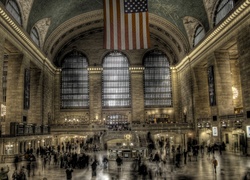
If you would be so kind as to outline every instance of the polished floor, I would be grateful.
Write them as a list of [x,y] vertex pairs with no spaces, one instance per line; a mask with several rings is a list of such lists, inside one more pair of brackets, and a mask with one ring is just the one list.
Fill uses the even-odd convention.
[[[216,151],[215,156],[218,161],[217,173],[215,175],[211,161],[212,156],[208,157],[209,156],[199,157],[197,160],[193,159],[190,163],[188,160],[186,166],[182,161],[181,168],[175,168],[169,160],[166,164],[161,163],[160,165],[162,168],[162,174],[157,174],[157,166],[155,162],[144,161],[148,170],[152,171],[153,180],[220,180],[242,180],[246,172],[250,167],[250,157],[228,152],[224,152],[221,156]],[[98,166],[97,175],[96,177],[92,177],[92,173],[91,168],[83,169],[74,169],[73,176],[72,180],[139,180],[144,178],[133,170],[133,164],[131,160],[125,159],[120,173],[117,171],[117,167],[115,161],[110,160],[108,168],[104,170],[101,164]],[[33,176],[32,172],[28,180],[43,180],[44,176],[49,180],[66,180],[66,173],[64,168],[60,168],[56,165],[52,164],[43,169],[41,165],[41,160],[38,159],[38,167],[35,171]],[[14,169],[14,165],[10,163],[6,163],[4,164],[0,164],[1,167],[5,167],[9,164],[10,170],[8,174],[10,180]],[[100,158],[101,158],[104,152],[100,152],[95,154]],[[19,167],[27,163],[23,161],[24,162],[20,162]],[[147,175],[146,179],[150,179]]]

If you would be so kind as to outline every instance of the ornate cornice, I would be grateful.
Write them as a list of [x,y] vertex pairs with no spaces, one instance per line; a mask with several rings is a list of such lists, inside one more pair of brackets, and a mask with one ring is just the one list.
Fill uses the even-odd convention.
[[195,63],[199,60],[202,60],[202,57],[204,57],[214,51],[216,47],[218,47],[222,45],[229,38],[225,38],[231,33],[231,35],[236,35],[237,31],[237,30],[240,26],[239,25],[243,23],[248,19],[249,19],[250,13],[250,0],[246,0],[236,9],[221,23],[220,23],[218,27],[214,29],[211,33],[207,35],[205,39],[199,43],[199,45],[188,54],[176,67],[179,70],[183,69],[188,63],[190,61],[191,64]]
[[149,14],[149,22],[150,26],[152,26],[154,25],[158,27],[158,31],[160,31],[164,32],[165,35],[169,37],[175,46],[176,46],[180,53],[186,54],[187,53],[189,49],[189,45],[188,41],[184,35],[183,35],[181,31],[172,24],[165,19],[153,14]]
[[93,11],[79,15],[63,23],[50,34],[46,40],[44,46],[44,51],[51,54],[55,52],[51,50],[56,48],[55,47],[59,42],[59,41],[63,39],[69,34],[78,29],[80,29],[87,25],[89,26],[91,24],[87,24],[90,22],[94,22],[100,20],[100,16],[102,20],[103,18],[103,10],[95,10],[97,11]]
[[4,28],[5,28],[7,32],[11,34],[10,38],[11,36],[27,50],[27,53],[29,53],[33,56],[42,64],[44,64],[45,61],[47,65],[48,63],[48,68],[53,71],[57,70],[56,69],[56,68],[47,58],[43,52],[39,49],[37,47],[30,37],[20,26],[21,25],[14,23],[17,21],[12,20],[12,18],[4,7],[0,4],[0,22],[3,27]]
[[[44,48],[45,51],[49,56],[52,59],[63,49],[70,43],[72,43],[72,39],[76,39],[85,34],[86,35],[85,31],[88,32],[92,31],[91,29],[99,29],[103,28],[103,10],[97,10],[91,12],[79,15],[67,21],[59,26],[56,30],[51,33],[45,43]],[[162,40],[167,48],[170,49],[170,55],[172,51],[172,54],[179,55],[174,57],[175,61],[185,56],[189,48],[189,44],[184,35],[173,25],[169,22],[162,18],[153,14],[149,14],[149,21],[151,34],[154,34],[161,37]]]

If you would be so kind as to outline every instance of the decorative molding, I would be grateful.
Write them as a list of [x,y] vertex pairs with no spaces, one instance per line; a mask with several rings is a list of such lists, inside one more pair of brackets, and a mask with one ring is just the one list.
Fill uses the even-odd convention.
[[[194,63],[199,60],[202,60],[201,56],[204,56],[208,54],[221,44],[226,42],[225,41],[229,38],[225,38],[228,34],[232,33],[233,35],[237,33],[237,29],[241,27],[239,25],[247,21],[245,19],[249,19],[250,13],[250,0],[246,0],[236,9],[216,28],[208,34],[207,35],[205,39],[199,43],[199,45],[192,50],[176,67],[179,71],[184,68],[184,67],[190,63]],[[220,42],[220,44],[217,43]]]
[[87,70],[88,70],[90,74],[98,74],[102,73],[103,69],[102,67],[88,67]]
[[188,52],[189,48],[189,44],[187,39],[186,38],[179,29],[172,24],[170,22],[163,18],[153,14],[150,14],[149,17],[149,23],[150,25],[154,25],[158,26],[159,29],[158,30],[164,29],[165,31],[165,35],[170,37],[170,38],[182,53],[186,54]]
[[130,66],[129,69],[131,73],[143,73],[145,68],[141,66]]
[[[46,40],[44,44],[44,48],[45,52],[51,52],[51,50],[58,40],[62,37],[64,38],[67,34],[75,30],[75,29],[79,29],[83,27],[83,23],[84,24],[91,22],[95,22],[97,20],[103,19],[103,10],[96,10],[98,11],[93,11],[79,15],[63,23],[50,34]],[[91,24],[86,24],[89,25]]]
[[28,52],[37,59],[40,63],[40,64],[44,64],[44,60],[46,63],[47,61],[48,67],[51,71],[55,71],[56,69],[56,67],[52,64],[50,60],[48,60],[44,53],[39,49],[37,47],[30,37],[18,23],[17,24],[15,23],[16,21],[12,19],[12,16],[9,16],[9,14],[5,8],[0,3],[0,19],[2,27],[12,35],[9,37],[15,38],[15,40],[22,44],[23,48],[26,48],[27,53]]
[[26,28],[27,30],[27,25],[29,17],[30,11],[32,7],[33,1],[35,0],[17,0],[17,1],[19,4],[21,9],[22,15],[22,24],[25,30]]
[[[100,10],[95,11],[79,15],[69,20],[62,24],[51,33],[45,42],[44,47],[45,52],[47,52],[49,57],[52,59],[67,45],[72,41],[72,38],[76,39],[81,35],[85,34],[85,31],[91,31],[91,29],[99,27],[103,29],[103,12],[104,11]],[[150,13],[149,17],[150,31],[156,31],[150,34],[158,34],[162,37],[166,38],[161,38],[164,44],[169,44],[165,47],[171,47],[171,52],[174,49],[176,56],[177,54],[179,59],[185,56],[189,49],[189,44],[185,36],[173,25],[165,19],[160,17]],[[174,59],[177,61],[177,58]]]

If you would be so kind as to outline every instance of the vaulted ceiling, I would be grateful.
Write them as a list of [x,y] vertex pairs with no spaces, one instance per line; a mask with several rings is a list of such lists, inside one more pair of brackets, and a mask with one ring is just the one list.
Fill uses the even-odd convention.
[[[26,18],[26,23],[24,29],[29,33],[34,26],[40,21],[45,19],[49,19],[49,23],[40,23],[43,29],[47,28],[46,33],[43,38],[43,43],[42,48],[45,53],[50,59],[54,59],[59,56],[74,42],[91,35],[103,33],[103,0],[25,0],[17,0],[18,4],[23,4],[23,11],[29,9],[29,12]],[[183,19],[186,17],[192,17],[201,23],[205,29],[205,31],[209,31],[209,19],[206,12],[203,0],[148,0],[148,6],[150,30],[151,39],[164,47],[175,64],[183,58],[190,50],[189,38],[183,23]],[[0,0],[3,4],[6,4],[7,0]],[[216,0],[212,0],[212,2],[216,2]]]
[[[59,25],[72,18],[78,15],[92,11],[99,10],[103,9],[103,0],[71,0],[67,1],[63,0],[34,0],[31,11],[29,17],[27,29],[29,31],[35,23],[41,19],[46,18],[51,18],[51,24],[49,28],[48,35],[56,29]],[[197,19],[208,29],[208,20],[204,6],[202,0],[148,0],[148,6],[149,12],[165,19],[170,22],[174,25],[185,35],[186,35],[182,19],[186,16],[191,16]]]

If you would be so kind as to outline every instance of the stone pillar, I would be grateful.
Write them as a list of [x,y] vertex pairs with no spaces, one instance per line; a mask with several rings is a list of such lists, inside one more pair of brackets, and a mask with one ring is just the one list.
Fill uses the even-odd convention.
[[180,104],[179,105],[178,93],[178,78],[176,69],[172,68],[171,71],[171,75],[172,91],[172,101],[173,111],[170,113],[174,113],[170,115],[172,116],[173,114],[173,120],[177,122],[179,121],[179,122],[184,120],[184,115],[182,119],[179,119],[178,113],[177,109],[178,111]]
[[139,121],[143,122],[145,121],[144,112],[144,96],[143,77],[143,72],[144,68],[142,67],[138,67],[130,67],[131,77],[131,100],[132,114],[131,121]]
[[41,69],[36,68],[32,67],[30,70],[30,100],[29,119],[29,123],[37,124],[41,124],[40,119],[41,121],[41,112],[42,106],[41,102],[42,94],[42,74]]
[[207,75],[207,68],[203,68],[205,67],[202,65],[198,65],[193,68],[194,72],[194,97],[195,107],[200,107],[198,108],[194,108],[197,119],[202,119],[209,118],[211,113],[210,111],[209,102],[209,95]]
[[[238,36],[237,41],[239,57],[239,64],[241,80],[242,93],[243,109],[245,120],[244,118],[243,128],[244,132],[246,130],[246,126],[250,126],[250,117],[246,115],[248,114],[250,110],[250,97],[249,99],[250,91],[250,80],[249,82],[250,73],[249,68],[250,70],[250,65],[249,61],[250,57],[250,28],[249,23],[250,25],[250,19],[248,19],[248,22],[245,22],[245,26],[242,26],[241,31],[238,32]],[[250,154],[250,138],[246,137],[247,143],[247,154]]]
[[[243,108],[242,97],[241,82],[240,71],[239,66],[238,59],[230,59],[230,64],[231,72],[232,82],[233,104],[234,108],[242,109]],[[238,109],[238,111],[234,113],[241,113]]]
[[[3,104],[3,93],[2,88],[3,90],[2,84],[3,80],[2,76],[3,78],[3,69],[4,59],[7,57],[4,57],[4,42],[5,40],[3,36],[0,36],[0,90],[1,88],[0,93],[0,105]],[[0,107],[0,111],[1,113],[1,109]]]
[[229,53],[227,52],[221,52],[219,51],[214,54],[216,59],[215,62],[215,66],[214,70],[215,78],[216,96],[218,113],[219,116],[223,115],[234,114],[233,100],[232,91],[232,79],[230,67],[230,62]]
[[51,124],[62,124],[64,120],[65,119],[61,118],[60,113],[61,103],[60,105],[61,99],[60,100],[61,90],[61,86],[60,88],[61,80],[61,71],[57,71],[54,78],[54,103],[55,101],[54,106],[54,114],[55,118],[53,123]]
[[102,115],[101,111],[102,113],[102,68],[100,67],[89,67],[89,101],[90,121],[93,120],[101,120],[103,119]]
[[23,60],[23,56],[19,54],[20,55],[9,55],[8,58],[8,68],[7,83],[6,104],[6,125],[5,130],[7,135],[8,134],[10,133],[10,122],[22,122],[23,116],[23,102],[24,82],[24,70],[22,66]]

